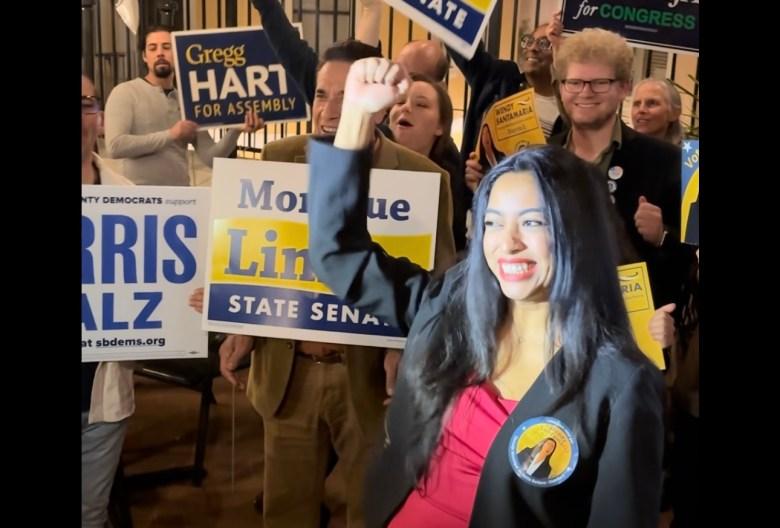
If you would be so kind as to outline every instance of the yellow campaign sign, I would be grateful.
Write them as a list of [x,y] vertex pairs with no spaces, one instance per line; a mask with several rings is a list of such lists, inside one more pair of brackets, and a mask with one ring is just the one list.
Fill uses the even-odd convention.
[[482,12],[486,12],[493,2],[493,0],[466,0],[465,3],[473,7]]
[[[270,337],[367,346],[403,347],[404,339],[399,329],[380,320],[368,310],[355,307],[339,298],[316,277],[309,254],[309,209],[308,192],[309,168],[306,164],[257,161],[218,158],[215,162],[209,225],[209,236],[203,318],[204,330]],[[372,238],[394,257],[405,257],[426,269],[431,269],[434,261],[440,177],[438,173],[372,169],[366,215],[366,226]]]
[[645,262],[640,262],[617,267],[619,282],[635,339],[642,352],[646,355],[661,369],[666,369],[661,345],[650,336],[649,323],[655,311],[649,279]]
[[[308,260],[308,225],[304,223],[268,218],[239,217],[224,219],[214,219],[213,224],[210,282],[215,283],[250,284],[323,293],[331,293],[327,287],[316,280]],[[398,257],[404,256],[425,268],[431,259],[432,238],[430,234],[416,235],[385,235],[372,235],[373,240],[380,244],[388,254]]]
[[505,157],[515,153],[530,145],[542,145],[547,143],[536,111],[533,88],[529,88],[504,99],[497,101],[485,114],[478,138],[478,143],[474,150],[478,152],[480,163],[485,167],[493,167]]

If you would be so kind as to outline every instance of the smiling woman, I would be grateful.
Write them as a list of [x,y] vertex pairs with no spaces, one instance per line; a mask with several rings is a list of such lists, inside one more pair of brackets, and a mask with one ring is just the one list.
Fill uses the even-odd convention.
[[[309,143],[310,257],[315,273],[339,297],[357,308],[364,308],[409,336],[387,418],[385,447],[368,473],[365,491],[366,525],[395,527],[452,526],[619,526],[656,527],[660,500],[662,440],[662,379],[658,370],[639,352],[632,335],[617,278],[617,245],[611,224],[609,196],[597,169],[558,146],[529,147],[503,160],[484,177],[476,192],[474,203],[475,233],[466,259],[437,279],[407,260],[393,258],[371,239],[364,219],[371,159],[370,134],[358,132],[371,115],[364,101],[385,102],[406,94],[406,80],[397,68],[384,65],[385,79],[366,79],[367,62],[352,64],[344,97],[344,113],[333,146],[316,140]],[[546,453],[524,467],[519,457],[523,449],[548,437],[559,443],[546,442]],[[628,500],[615,503],[612,490],[619,488]],[[548,453],[551,467],[542,467]],[[575,485],[559,486],[570,478]]]
[[680,144],[682,137],[682,126],[680,120],[682,109],[681,96],[672,83],[665,79],[646,78],[635,85],[632,98],[631,117],[633,128],[639,132],[649,135],[676,145]]
[[485,213],[483,247],[488,266],[499,282],[502,293],[516,303],[546,301],[549,296],[549,287],[553,269],[550,251],[551,244],[550,227],[545,211],[544,202],[535,175],[529,172],[514,172],[505,175],[496,182]]

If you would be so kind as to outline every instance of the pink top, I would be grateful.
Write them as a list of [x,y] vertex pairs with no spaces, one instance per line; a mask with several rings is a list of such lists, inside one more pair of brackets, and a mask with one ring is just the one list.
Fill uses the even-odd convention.
[[389,524],[389,528],[435,527],[442,528],[467,527],[471,515],[480,474],[488,451],[496,435],[516,405],[516,401],[504,399],[494,393],[483,384],[466,388],[456,402],[443,432],[442,437],[431,465],[427,487],[420,481],[417,488],[412,491],[401,508]]

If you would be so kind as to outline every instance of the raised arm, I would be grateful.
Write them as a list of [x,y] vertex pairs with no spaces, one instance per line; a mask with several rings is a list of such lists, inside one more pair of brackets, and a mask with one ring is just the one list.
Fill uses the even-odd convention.
[[316,86],[316,75],[319,58],[315,50],[304,40],[300,36],[297,29],[292,25],[284,11],[279,0],[252,0],[252,3],[261,15],[263,28],[287,73],[295,80],[303,91],[309,104],[313,102]]
[[375,47],[379,46],[380,27],[383,4],[381,0],[361,0],[362,8],[360,16],[357,23],[355,34],[356,39],[368,45]]
[[367,228],[367,201],[374,129],[370,116],[391,104],[409,88],[409,81],[401,68],[384,59],[370,58],[352,64],[346,83],[342,115],[333,145],[313,139],[309,144],[310,179],[309,184],[309,257],[318,278],[330,287],[337,296],[356,306],[367,310],[387,323],[398,327],[407,335],[430,279],[428,272],[407,259],[391,257],[377,244],[372,241]]
[[496,73],[493,71],[498,67],[499,59],[495,58],[484,49],[484,45],[480,43],[471,59],[467,59],[448,46],[447,49],[453,61],[463,74],[465,79],[473,91],[477,87],[482,87],[489,78]]

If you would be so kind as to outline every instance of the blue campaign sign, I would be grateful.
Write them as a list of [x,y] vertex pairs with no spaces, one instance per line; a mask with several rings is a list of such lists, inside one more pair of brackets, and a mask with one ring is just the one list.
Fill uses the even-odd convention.
[[348,333],[399,338],[403,337],[399,329],[388,325],[369,313],[353,307],[331,294],[319,293],[249,284],[212,284],[209,291],[208,320],[281,327],[310,330]]
[[699,245],[699,159],[699,140],[687,140],[683,140],[682,151],[681,196],[681,238],[684,242],[695,245]]
[[264,31],[260,28],[232,28],[228,29],[172,32],[174,56],[182,117],[195,122],[202,127],[239,126],[243,124],[246,112],[259,113],[267,123],[309,119],[309,110],[304,94],[296,82],[286,72],[274,51]]
[[82,185],[81,252],[81,285],[82,361],[113,361],[207,357],[207,333],[201,329],[201,315],[188,307],[188,300],[196,288],[203,287],[211,190],[201,187]]
[[419,24],[466,58],[472,58],[490,16],[496,4],[496,0],[385,0],[388,4]]
[[603,28],[620,34],[637,47],[695,54],[699,53],[699,0],[564,0],[562,11],[562,24],[566,33],[577,32],[590,27]]

